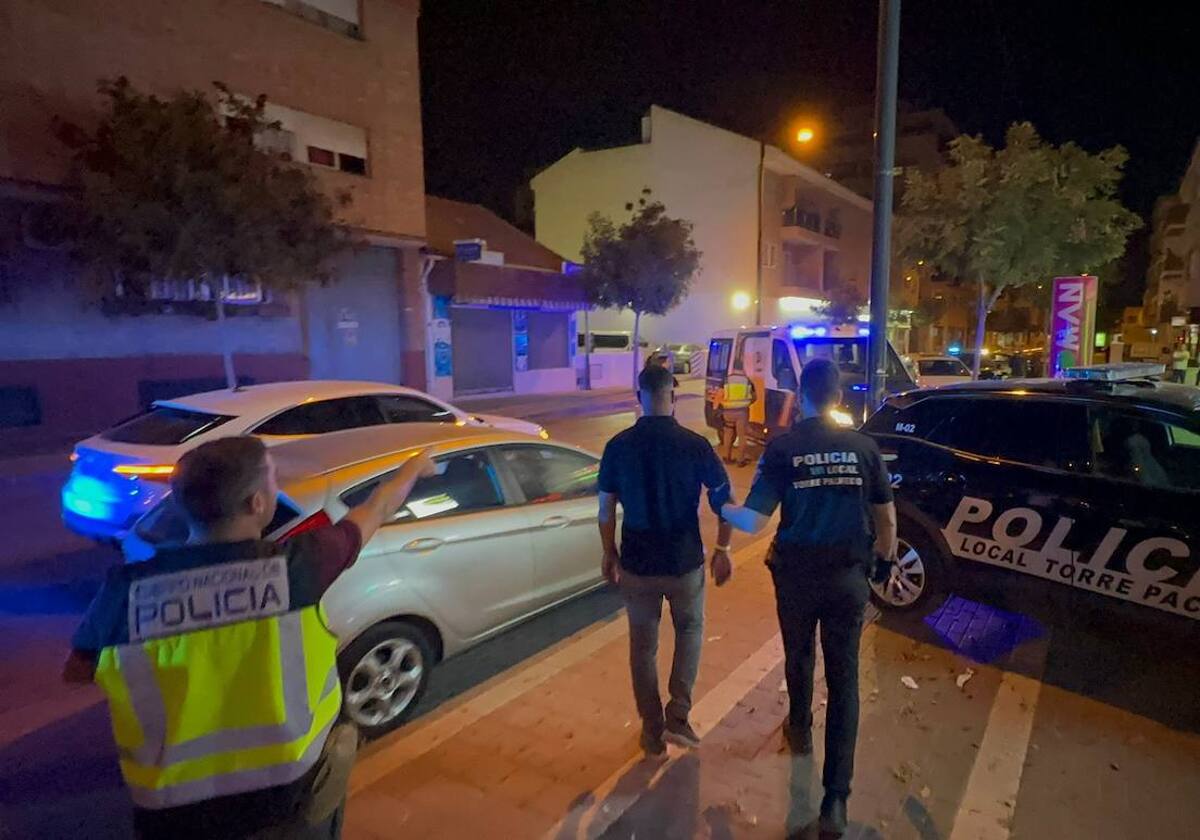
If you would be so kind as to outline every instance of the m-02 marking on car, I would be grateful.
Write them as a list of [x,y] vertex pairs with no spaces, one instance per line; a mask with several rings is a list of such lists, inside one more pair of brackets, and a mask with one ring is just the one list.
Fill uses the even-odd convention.
[[[983,499],[964,495],[942,533],[952,553],[958,557],[1012,570],[1195,619],[1200,618],[1200,567],[1187,544],[1173,537],[1153,536],[1130,542],[1128,528],[1110,526],[1089,554],[1065,546],[1076,520],[1061,515],[1040,542],[1040,547],[1033,547],[1046,529],[1042,514],[1029,507],[1013,507],[995,514],[993,503]],[[990,520],[990,537],[970,532],[984,530]]]

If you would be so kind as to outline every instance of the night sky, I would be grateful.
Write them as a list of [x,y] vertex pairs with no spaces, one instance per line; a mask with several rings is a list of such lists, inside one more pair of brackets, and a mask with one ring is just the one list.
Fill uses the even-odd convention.
[[[575,148],[635,141],[640,116],[653,102],[749,135],[775,139],[781,125],[798,113],[821,115],[838,106],[873,101],[877,9],[872,0],[424,0],[421,21],[421,54],[427,190],[435,194],[482,203],[512,219],[515,191],[530,175]],[[1175,190],[1200,131],[1200,11],[1168,11],[1157,2],[1110,4],[1040,0],[904,0],[899,95],[917,106],[942,107],[964,133],[979,133],[998,144],[1009,122],[1030,119],[1051,142],[1074,140],[1092,151],[1120,142],[1132,153],[1123,191],[1129,207],[1147,216],[1158,194]]]

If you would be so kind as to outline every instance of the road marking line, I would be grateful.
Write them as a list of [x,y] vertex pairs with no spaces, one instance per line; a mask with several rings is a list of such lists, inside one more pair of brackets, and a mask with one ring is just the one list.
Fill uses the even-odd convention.
[[[377,750],[370,751],[357,762],[349,783],[349,795],[360,792],[389,773],[431,751],[478,721],[568,668],[591,656],[606,645],[628,635],[627,622],[617,616],[567,638],[532,661],[495,676],[457,703],[453,702],[389,737],[389,743]],[[755,541],[734,553],[734,567],[740,567],[748,560],[761,557],[761,552],[770,536]]]
[[1006,840],[1010,837],[1011,824],[1019,791],[1041,686],[1039,681],[1011,672],[1005,672],[994,699],[980,746],[954,821],[949,840]]
[[[642,794],[651,789],[677,760],[688,753],[680,751],[663,761],[653,762],[638,756],[631,759],[592,791],[589,797],[570,811],[544,836],[544,840],[577,840],[581,837],[591,840],[599,837],[621,818],[640,798]],[[694,729],[702,738],[714,729],[750,691],[784,660],[781,635],[777,633],[697,703],[691,716]],[[873,623],[865,628],[861,642],[865,647],[865,654],[859,662],[872,671],[874,667],[874,637],[878,627]],[[823,654],[817,656],[814,672],[814,686],[824,681]],[[646,771],[637,779],[632,771],[642,764]]]

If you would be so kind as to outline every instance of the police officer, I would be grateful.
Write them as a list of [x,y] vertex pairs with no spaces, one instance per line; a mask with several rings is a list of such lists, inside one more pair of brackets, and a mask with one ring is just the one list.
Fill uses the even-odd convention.
[[72,682],[95,680],[107,696],[121,769],[134,803],[134,830],[138,838],[326,838],[339,836],[345,789],[358,735],[351,725],[336,725],[342,703],[336,660],[337,643],[319,603],[322,595],[352,562],[386,517],[401,505],[417,479],[434,471],[426,454],[418,454],[337,524],[309,530],[280,546],[259,537],[275,515],[277,493],[273,463],[260,439],[233,436],[205,444],[183,456],[172,478],[173,502],[187,519],[191,534],[188,544],[161,550],[148,562],[112,568],[74,637],[63,677]]
[[844,834],[858,723],[858,653],[864,610],[869,595],[868,574],[874,571],[877,556],[891,561],[895,557],[896,525],[889,478],[875,442],[863,434],[837,427],[826,418],[841,396],[838,368],[829,359],[815,359],[802,370],[800,389],[802,417],[792,430],[769,443],[744,506],[724,505],[721,515],[735,527],[754,533],[763,529],[777,506],[782,506],[781,520],[767,560],[775,585],[777,609],[785,651],[785,672],[790,701],[789,717],[784,728],[785,744],[795,754],[811,754],[814,635],[819,624],[829,693],[820,828],[823,834],[838,836]]
[[728,464],[732,464],[735,442],[738,446],[738,466],[744,466],[747,462],[747,437],[750,407],[756,399],[755,390],[752,382],[743,371],[735,371],[729,374],[721,392],[720,403],[722,422],[721,442],[723,460]]

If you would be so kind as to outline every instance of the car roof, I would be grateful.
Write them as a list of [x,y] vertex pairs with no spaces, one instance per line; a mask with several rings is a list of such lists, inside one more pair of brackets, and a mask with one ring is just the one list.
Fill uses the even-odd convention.
[[1185,413],[1200,412],[1200,388],[1172,383],[1143,379],[1108,382],[1041,378],[1027,379],[983,380],[950,384],[934,389],[911,391],[899,396],[906,402],[914,402],[927,396],[942,396],[958,394],[1008,395],[1023,396],[1032,393],[1051,396],[1080,397],[1129,405],[1162,409]]
[[155,405],[180,408],[208,413],[238,416],[250,414],[267,414],[305,402],[381,393],[410,394],[428,398],[426,394],[416,390],[393,384],[363,381],[323,380],[299,380],[247,386],[235,390],[225,389],[206,392],[172,399],[155,401]]
[[280,444],[269,449],[280,476],[284,480],[320,475],[352,465],[401,453],[411,449],[453,443],[465,446],[510,443],[545,443],[536,436],[486,427],[464,426],[447,423],[403,423],[359,428],[313,436]]

